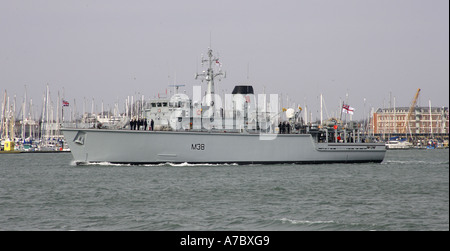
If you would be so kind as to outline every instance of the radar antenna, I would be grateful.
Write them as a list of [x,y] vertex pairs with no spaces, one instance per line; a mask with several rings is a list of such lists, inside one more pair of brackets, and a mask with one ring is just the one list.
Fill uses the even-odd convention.
[[175,89],[175,94],[178,94],[178,91],[179,87],[183,87],[186,85],[182,84],[177,84],[173,85],[169,85],[169,87],[174,87]]

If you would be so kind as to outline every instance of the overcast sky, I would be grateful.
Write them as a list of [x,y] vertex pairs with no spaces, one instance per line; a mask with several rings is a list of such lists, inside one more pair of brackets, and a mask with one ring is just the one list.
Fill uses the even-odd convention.
[[307,105],[314,118],[319,118],[319,95],[323,94],[329,116],[339,110],[339,102],[348,98],[348,104],[356,109],[354,118],[359,119],[372,108],[389,107],[395,98],[396,106],[409,106],[418,88],[422,88],[418,104],[426,107],[430,99],[432,106],[449,106],[449,0],[311,0],[275,1],[193,0],[185,1],[155,0],[129,1],[107,0],[0,0],[0,92],[7,91],[9,97],[17,96],[17,102],[22,102],[26,85],[29,98],[33,97],[33,104],[40,104],[48,83],[55,103],[58,90],[73,105],[74,98],[80,108],[84,98],[91,100],[95,98],[97,107],[103,99],[105,106],[119,100],[121,106],[127,96],[139,94],[151,97],[164,92],[169,84],[185,84],[188,93],[192,93],[192,86],[201,84],[205,90],[206,85],[194,79],[195,72],[202,70],[199,63],[201,54],[206,54],[209,46],[219,54],[222,67],[227,73],[227,78],[216,84],[216,93],[231,92],[235,85],[249,83],[253,85],[257,93],[277,93],[302,106]]

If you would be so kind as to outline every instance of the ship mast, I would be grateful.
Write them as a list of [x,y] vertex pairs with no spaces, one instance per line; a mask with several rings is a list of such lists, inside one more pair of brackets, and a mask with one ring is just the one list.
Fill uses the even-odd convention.
[[[199,74],[198,72],[195,76],[195,79],[198,79],[200,76],[203,83],[203,79],[207,81],[207,89],[205,99],[205,104],[210,107],[210,109],[214,108],[214,93],[215,95],[214,82],[215,78],[217,77],[220,82],[222,75],[225,79],[226,73],[222,72],[221,67],[221,65],[219,61],[219,58],[214,56],[211,48],[209,48],[208,51],[208,58],[203,60],[203,56],[201,61],[203,66],[204,63],[207,63],[208,68],[201,73]],[[214,64],[219,65],[219,69],[216,73],[213,68]]]

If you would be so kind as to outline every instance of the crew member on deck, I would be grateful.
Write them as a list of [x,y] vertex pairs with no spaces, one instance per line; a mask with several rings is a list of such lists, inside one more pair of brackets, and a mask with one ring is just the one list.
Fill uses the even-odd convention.
[[135,122],[134,118],[133,117],[130,121],[130,130],[134,130]]
[[142,122],[141,118],[138,118],[136,122],[137,130],[140,130],[140,125],[141,127]]

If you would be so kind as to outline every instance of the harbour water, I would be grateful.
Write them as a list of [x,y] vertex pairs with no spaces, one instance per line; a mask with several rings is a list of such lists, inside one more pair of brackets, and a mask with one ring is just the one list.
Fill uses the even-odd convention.
[[449,231],[449,149],[436,149],[432,150],[410,150],[388,151],[382,164],[268,165],[170,165],[113,165],[106,163],[97,165],[75,166],[70,153],[44,153],[0,154],[0,230],[219,230],[255,230],[259,231],[274,230],[313,231],[320,230],[405,231],[428,230]]

